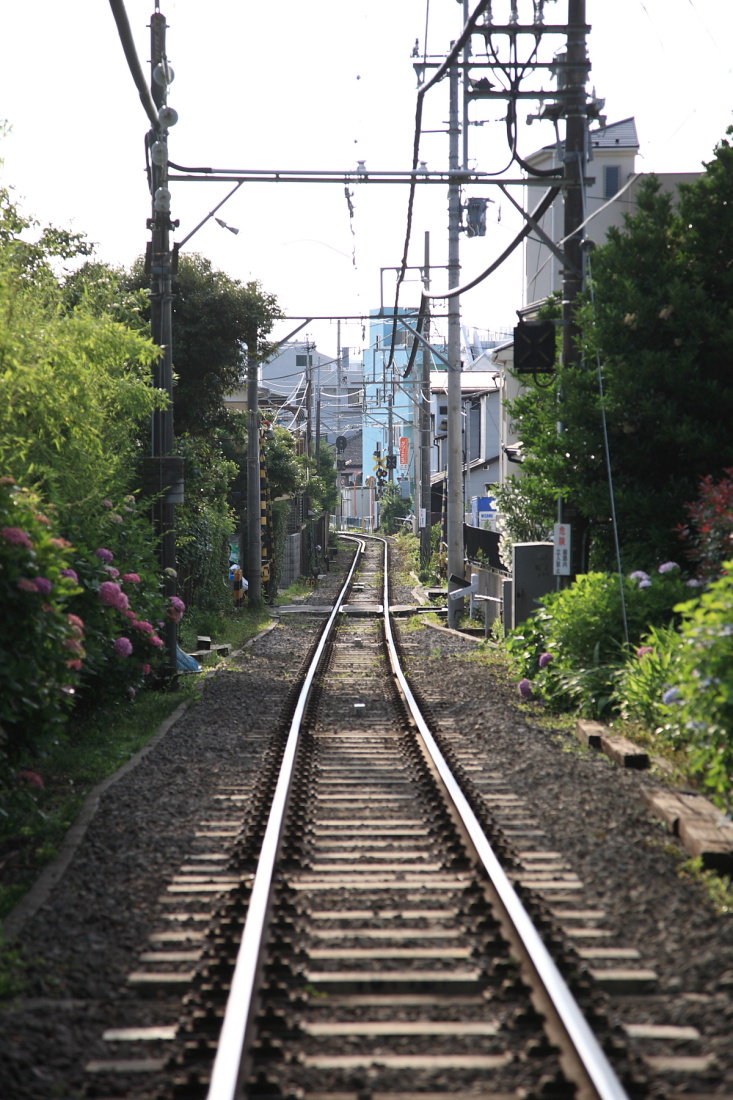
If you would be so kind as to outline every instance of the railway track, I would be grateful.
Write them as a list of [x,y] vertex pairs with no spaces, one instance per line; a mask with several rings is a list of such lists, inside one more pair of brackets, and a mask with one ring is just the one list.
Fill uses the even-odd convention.
[[[131,983],[156,989],[185,989],[183,1023],[107,1032],[114,1059],[88,1067],[115,1095],[218,1100],[290,1097],[308,1100],[404,1100],[448,1094],[461,1097],[622,1098],[643,1094],[648,1083],[639,1059],[628,1053],[621,1029],[608,1020],[596,994],[611,963],[629,960],[623,948],[604,948],[602,914],[578,905],[578,877],[547,846],[527,811],[496,775],[472,776],[472,755],[459,739],[432,734],[399,667],[389,617],[384,618],[386,565],[381,541],[361,539],[355,570],[315,646],[302,689],[292,693],[287,719],[256,788],[221,789],[221,815],[201,826],[197,853],[171,885],[168,913]],[[176,1055],[131,1059],[119,1050],[137,1043],[153,1051],[173,1042]],[[555,935],[558,924],[571,931],[571,940]]]

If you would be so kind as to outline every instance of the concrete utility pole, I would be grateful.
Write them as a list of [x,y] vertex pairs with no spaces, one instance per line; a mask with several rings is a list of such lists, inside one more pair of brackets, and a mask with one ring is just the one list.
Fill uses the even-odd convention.
[[[162,352],[153,368],[154,384],[169,397],[169,407],[153,412],[151,420],[151,452],[146,464],[145,490],[157,498],[153,507],[153,518],[160,549],[160,560],[166,597],[176,595],[175,504],[183,501],[183,459],[172,454],[174,443],[172,400],[173,386],[172,333],[172,259],[170,247],[170,231],[174,226],[170,218],[170,194],[168,183],[167,126],[175,123],[177,114],[166,106],[167,88],[172,78],[166,55],[166,19],[158,10],[151,16],[151,95],[159,113],[160,127],[156,133],[151,133],[151,189],[153,200],[152,215],[148,223],[151,234],[148,263],[151,280],[151,338]],[[173,621],[167,619],[162,630],[166,647],[166,677],[173,682],[177,675],[177,628]]]
[[[586,0],[568,0],[567,48],[566,53],[566,130],[564,152],[564,250],[568,260],[563,269],[562,300],[562,362],[564,368],[580,366],[580,355],[577,344],[579,333],[576,317],[576,301],[583,287],[583,252],[579,227],[584,220],[582,184],[585,168],[587,115],[586,106],[586,81],[589,68],[586,46]],[[561,499],[558,503],[558,523],[570,525],[572,530],[571,553],[572,575],[585,572],[584,551],[584,532],[580,529],[579,516],[574,508]],[[572,577],[562,578],[569,583]]]
[[[419,529],[420,545],[420,561],[423,569],[427,568],[431,554],[431,477],[430,414],[430,353],[427,344],[422,345],[420,400],[420,507],[425,512],[425,525]],[[429,293],[430,285],[430,234],[426,230],[424,238],[424,274],[423,278],[425,293]],[[424,334],[429,340],[429,331],[430,315],[428,298],[425,314]],[[420,514],[418,510],[417,521],[420,522]]]
[[247,525],[248,601],[250,605],[258,604],[262,598],[262,546],[261,513],[260,460],[257,347],[256,336],[252,335],[248,341],[247,364],[247,422],[248,440],[247,463]]
[[[447,557],[449,592],[461,586],[450,580],[456,576],[462,581],[464,575],[462,493],[461,396],[460,318],[459,296],[448,299],[448,340],[447,431],[448,460],[447,465]],[[449,223],[448,280],[449,290],[458,287],[460,282],[459,246],[460,218],[460,185],[453,181],[449,187]],[[450,67],[449,150],[449,169],[456,172],[459,167],[459,69],[454,65]],[[463,599],[448,599],[448,624],[455,628],[458,614],[463,610]]]

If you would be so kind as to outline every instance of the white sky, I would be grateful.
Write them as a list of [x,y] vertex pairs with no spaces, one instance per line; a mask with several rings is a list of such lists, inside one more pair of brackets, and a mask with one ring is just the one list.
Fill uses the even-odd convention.
[[[410,54],[416,38],[424,45],[427,0],[269,0],[160,0],[168,22],[168,53],[176,74],[168,99],[180,116],[168,139],[171,159],[181,164],[239,168],[354,169],[359,159],[372,169],[410,168],[417,87]],[[2,182],[13,187],[24,211],[42,221],[82,232],[98,244],[99,259],[128,266],[144,249],[149,206],[142,144],[149,125],[129,73],[107,0],[35,0],[5,5],[0,70],[0,115],[13,129],[1,143]],[[407,188],[388,185],[353,185],[354,218],[350,219],[343,186],[245,184],[218,215],[241,231],[236,237],[209,221],[189,245],[236,279],[258,278],[289,315],[354,314],[380,305],[380,269],[399,265],[405,235]],[[641,146],[641,171],[696,171],[731,123],[732,0],[587,0],[592,85],[604,99],[609,123],[635,115]],[[462,299],[462,319],[470,328],[510,329],[521,301],[521,265],[516,259]],[[442,186],[419,187],[409,263],[422,263],[424,232],[430,230],[432,263],[437,267],[446,259],[447,193]],[[498,196],[489,208],[487,237],[461,240],[462,281],[484,269],[518,232],[518,218]],[[507,151],[502,102],[483,102],[488,125],[470,128],[470,164],[486,172],[503,168]],[[226,183],[178,183],[173,189],[172,215],[180,221],[179,240],[231,189]],[[444,54],[462,26],[462,5],[454,0],[429,0],[428,53]],[[150,0],[125,0],[142,65],[148,72]],[[427,96],[424,128],[446,130],[447,80]],[[433,168],[447,168],[448,140],[444,132],[423,136],[420,156]],[[555,139],[549,124],[527,126],[520,121],[520,151],[525,155]],[[327,355],[336,352],[336,324],[313,322],[304,330]],[[342,324],[342,345],[362,344],[361,324]],[[566,21],[567,0],[546,5],[546,20]],[[418,302],[418,284],[407,284],[400,301],[406,306]],[[507,15],[510,0],[494,0],[494,19]],[[393,303],[392,276],[384,275],[385,304]],[[444,287],[445,271],[434,271],[433,289]],[[282,322],[274,335],[283,337],[297,322]],[[531,0],[520,0],[520,14],[531,14]]]

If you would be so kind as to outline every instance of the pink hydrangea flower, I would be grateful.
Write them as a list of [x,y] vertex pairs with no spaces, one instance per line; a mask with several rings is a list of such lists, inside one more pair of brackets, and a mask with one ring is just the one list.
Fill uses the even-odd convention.
[[32,549],[32,543],[27,533],[19,528],[6,526],[0,530],[0,534],[5,540],[13,545],[21,546],[28,549]]
[[78,576],[76,572],[72,569],[64,569],[60,571],[60,576],[71,580],[75,583],[78,583]]
[[28,578],[22,578],[17,581],[17,588],[22,591],[32,593],[37,593],[38,591],[34,581]]
[[119,570],[112,566],[105,566],[105,570],[111,578],[115,579],[119,577]]
[[130,656],[133,651],[133,646],[129,639],[123,636],[116,638],[113,647],[116,655],[123,658]]
[[80,617],[70,612],[67,616],[67,621],[73,629],[83,632],[84,628],[84,622]]
[[103,603],[114,608],[119,611],[123,612],[128,609],[129,603],[127,596],[122,591],[118,584],[112,581],[104,581],[99,588],[99,596]]
[[156,635],[152,635],[149,639],[150,643],[157,648],[161,648],[165,645],[162,639]]
[[37,773],[27,769],[25,769],[18,773],[19,777],[26,780],[31,785],[41,789],[44,789],[44,783],[41,777]]
[[149,675],[152,670],[150,665],[146,663],[141,663],[140,668],[143,676]]
[[139,621],[135,620],[132,622],[132,626],[142,632],[153,634],[154,632],[154,628],[150,622],[144,621]]
[[71,659],[66,661],[66,667],[72,670],[79,671],[82,667],[82,663],[80,659],[76,658],[77,659]]
[[652,646],[642,646],[636,649],[636,657],[640,658],[647,654],[652,654],[654,651]]
[[39,513],[34,516],[36,521],[44,525],[45,526],[49,526],[50,522],[49,518],[43,514]]
[[113,506],[113,503],[109,500],[103,500],[101,503],[103,507],[110,508],[110,510]]
[[140,576],[136,573],[126,573],[122,575],[122,581],[129,583],[140,583]]

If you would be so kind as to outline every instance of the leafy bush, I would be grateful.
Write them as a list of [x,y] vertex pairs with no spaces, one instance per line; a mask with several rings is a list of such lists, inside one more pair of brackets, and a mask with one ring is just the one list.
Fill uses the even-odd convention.
[[724,573],[696,598],[679,605],[676,610],[682,615],[681,645],[676,666],[677,678],[666,698],[674,714],[673,732],[679,742],[686,744],[692,772],[700,775],[704,784],[710,788],[721,804],[731,796],[733,785],[733,559],[723,563]]
[[687,544],[686,556],[695,562],[702,581],[709,581],[720,575],[724,563],[733,553],[733,467],[725,470],[723,478],[714,483],[710,475],[700,480],[698,499],[685,505],[690,521],[677,527],[678,534]]
[[635,650],[650,627],[668,625],[675,617],[674,608],[686,590],[676,563],[664,563],[654,578],[640,571],[623,578],[607,573],[582,574],[569,588],[543,597],[538,612],[508,635],[507,646],[522,677],[529,680],[545,702],[555,709],[575,709],[589,717],[599,717],[615,706],[614,682],[627,657],[621,587],[623,591],[629,647]]
[[80,586],[69,607],[85,624],[85,658],[81,667],[80,700],[86,706],[111,698],[124,698],[137,690],[162,662],[165,647],[158,631],[172,614],[170,601],[164,599],[153,530],[148,517],[131,493],[116,508],[111,500],[102,500],[92,526],[100,544],[89,546],[86,540],[90,532],[82,530],[75,534],[76,554],[72,562]]
[[629,656],[625,665],[618,675],[615,688],[615,705],[623,720],[639,722],[651,729],[662,727],[670,718],[670,706],[664,702],[665,694],[677,683],[679,658],[682,644],[680,634],[671,625],[652,628],[642,639],[642,645]]
[[54,523],[44,512],[38,495],[16,485],[11,476],[0,477],[0,755],[17,762],[24,753],[35,751],[62,730],[75,692],[80,661],[84,654],[83,623],[69,615],[71,599],[79,590],[73,575],[68,576],[72,544],[54,535]]

